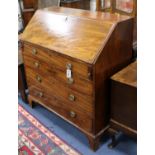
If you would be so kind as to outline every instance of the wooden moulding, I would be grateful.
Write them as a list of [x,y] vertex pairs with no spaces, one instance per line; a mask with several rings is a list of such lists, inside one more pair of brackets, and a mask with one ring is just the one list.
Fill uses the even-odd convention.
[[[28,83],[29,91],[29,95],[28,97],[30,105],[33,106],[33,101],[42,105],[79,129],[86,135],[93,150],[96,150],[99,145],[100,137],[105,134],[109,126],[110,112],[109,96],[110,92],[109,80],[110,76],[129,63],[132,56],[132,41],[133,19],[127,16],[118,16],[111,14],[96,12],[94,13],[87,11],[66,8],[52,7],[46,9],[37,11],[23,33],[22,40],[24,44],[23,49],[24,64],[26,69],[26,76]],[[71,64],[72,77],[75,81],[69,85],[66,80],[66,64]],[[73,99],[68,99],[70,94]],[[38,64],[36,69],[35,61]],[[35,79],[37,75],[39,78]]]

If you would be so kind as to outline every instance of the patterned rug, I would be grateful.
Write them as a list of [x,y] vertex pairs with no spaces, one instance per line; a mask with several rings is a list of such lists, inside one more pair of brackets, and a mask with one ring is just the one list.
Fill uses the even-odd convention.
[[18,149],[19,155],[80,155],[80,153],[74,149],[56,135],[50,131],[45,127],[33,116],[29,113],[22,107],[19,104],[18,109]]

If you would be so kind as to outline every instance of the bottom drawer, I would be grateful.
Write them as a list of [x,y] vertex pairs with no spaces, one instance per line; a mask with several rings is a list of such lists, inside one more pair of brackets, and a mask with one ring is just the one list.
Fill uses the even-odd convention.
[[78,110],[73,107],[68,106],[67,103],[62,102],[55,97],[50,94],[43,89],[34,87],[35,86],[31,86],[29,89],[29,94],[34,98],[34,102],[36,100],[40,104],[44,106],[49,108],[51,110],[59,115],[65,119],[69,120],[70,121],[79,127],[88,132],[92,132],[92,119],[85,115],[85,112],[81,111]]

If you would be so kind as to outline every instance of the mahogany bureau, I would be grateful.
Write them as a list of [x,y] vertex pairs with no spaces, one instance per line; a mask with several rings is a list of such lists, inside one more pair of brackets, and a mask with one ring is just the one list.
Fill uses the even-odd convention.
[[132,55],[132,44],[133,18],[126,16],[118,16],[113,14],[97,12],[92,12],[75,9],[57,7],[53,7],[42,10],[37,10],[22,35],[23,47],[23,55],[27,81],[29,90],[28,100],[31,107],[34,101],[40,104],[56,114],[82,131],[88,138],[90,145],[93,150],[97,149],[101,135],[104,135],[108,127],[110,109],[109,98],[109,77],[130,62]]
[[137,136],[137,61],[135,61],[111,77],[111,111],[110,126],[110,130],[112,134],[112,143],[108,146],[113,147],[116,145],[115,134],[116,133],[119,131],[121,131],[126,134],[130,136],[135,137]]

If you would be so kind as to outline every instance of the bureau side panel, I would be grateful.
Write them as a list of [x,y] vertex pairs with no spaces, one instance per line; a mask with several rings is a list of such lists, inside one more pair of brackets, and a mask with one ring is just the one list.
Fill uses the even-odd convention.
[[132,19],[118,23],[114,29],[111,35],[103,49],[98,58],[94,66],[95,76],[95,113],[94,132],[95,134],[99,132],[108,125],[110,116],[110,101],[109,103],[110,97],[110,81],[109,79],[112,75],[125,66],[131,61],[132,53],[132,48],[133,28],[133,19],[131,18]]

